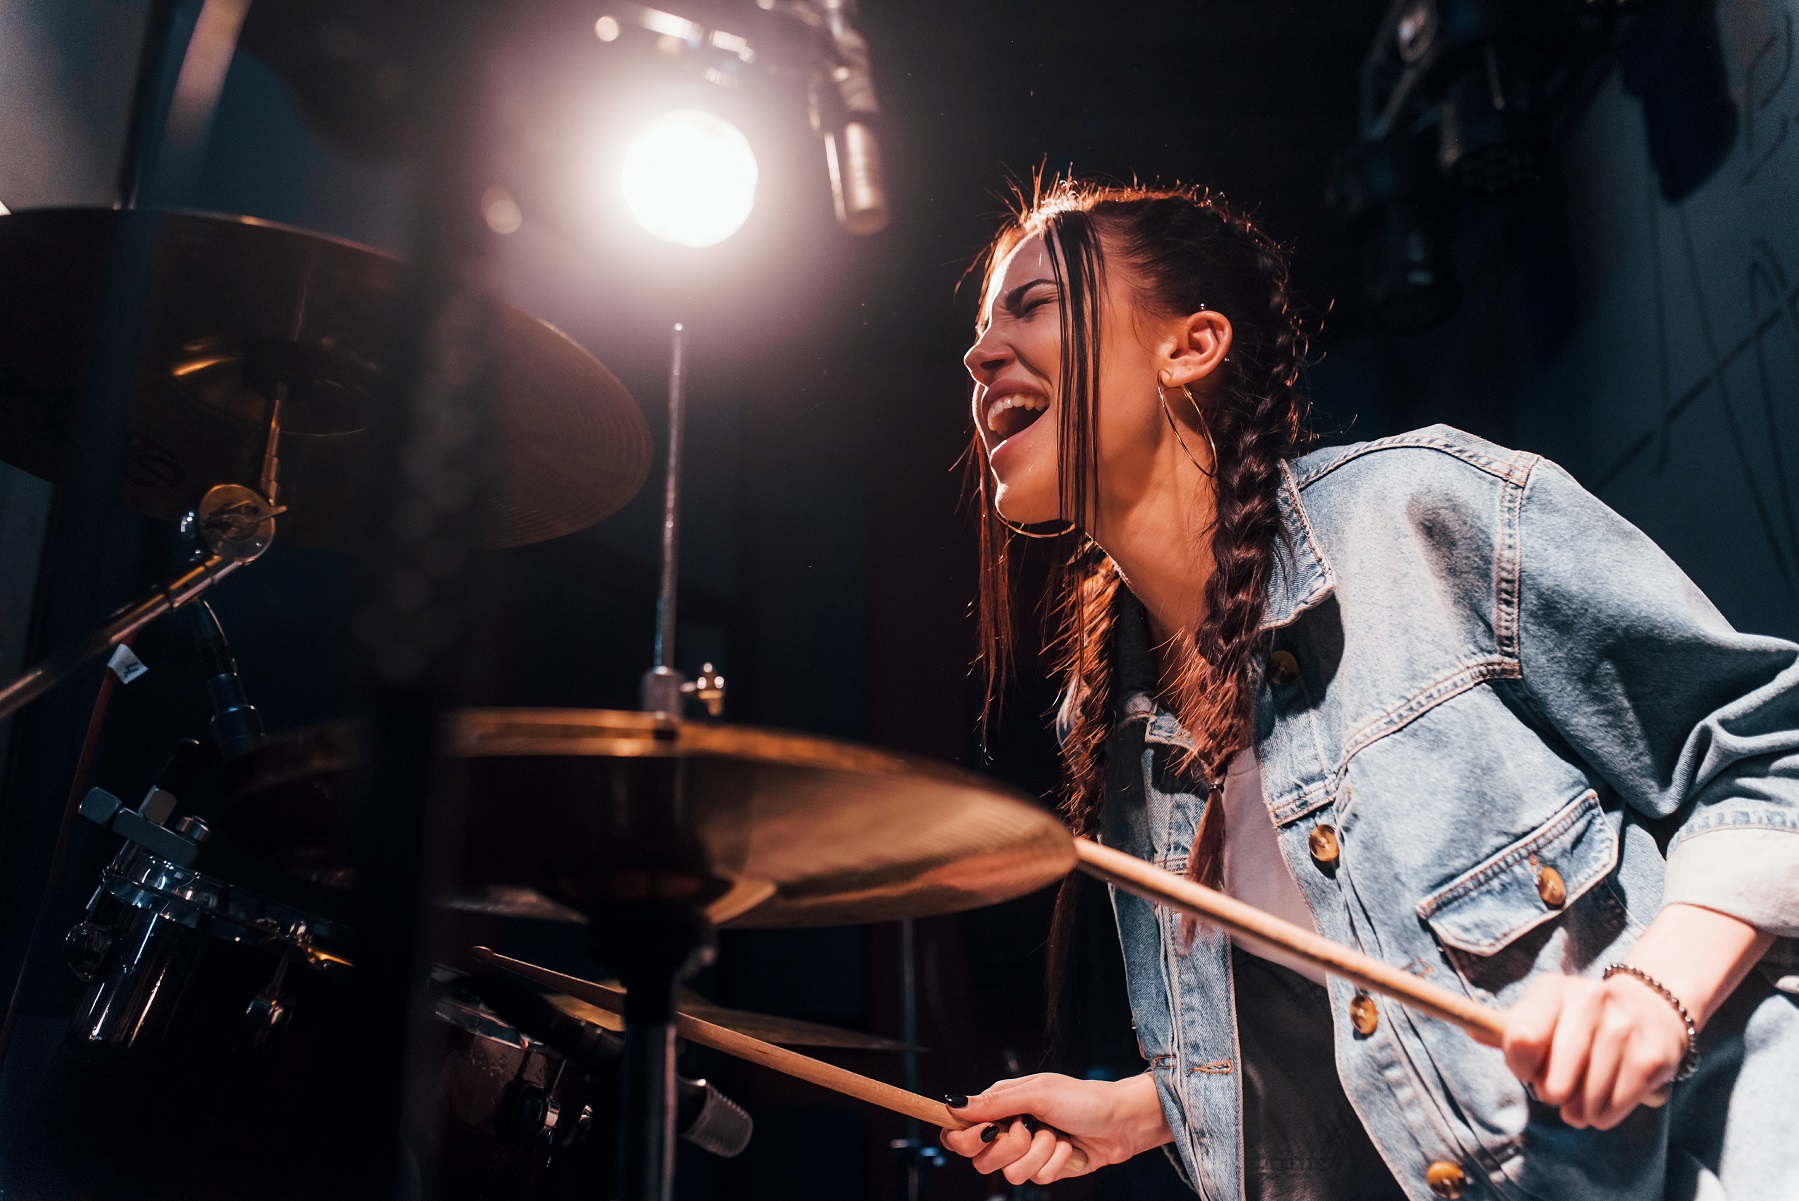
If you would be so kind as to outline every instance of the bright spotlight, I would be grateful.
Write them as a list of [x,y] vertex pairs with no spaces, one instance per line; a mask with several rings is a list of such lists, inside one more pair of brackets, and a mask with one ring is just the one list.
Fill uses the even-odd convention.
[[677,109],[651,120],[631,143],[624,157],[622,181],[625,200],[634,217],[656,238],[698,249],[727,239],[743,225],[754,204],[758,172],[755,156],[745,136],[735,127],[715,114],[699,109]]

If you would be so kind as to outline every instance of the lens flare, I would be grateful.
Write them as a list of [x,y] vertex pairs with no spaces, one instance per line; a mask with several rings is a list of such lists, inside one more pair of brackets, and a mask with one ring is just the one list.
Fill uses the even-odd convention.
[[754,205],[758,173],[756,159],[747,139],[736,127],[714,114],[700,109],[681,109],[665,113],[649,122],[631,143],[625,154],[622,175],[623,193],[630,212],[654,237],[696,249],[722,242],[742,226]]

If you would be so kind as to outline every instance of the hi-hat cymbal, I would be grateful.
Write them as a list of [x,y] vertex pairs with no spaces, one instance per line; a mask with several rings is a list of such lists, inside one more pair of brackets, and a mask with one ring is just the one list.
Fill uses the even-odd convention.
[[[125,506],[161,519],[178,520],[214,483],[256,483],[272,388],[284,384],[279,538],[306,545],[347,546],[363,533],[376,406],[382,402],[407,280],[400,260],[352,243],[248,218],[92,209],[43,209],[0,216],[0,458],[55,483],[63,479],[94,348],[96,316],[118,221],[145,221],[156,229],[155,268],[129,415],[129,450],[118,496]],[[554,328],[509,305],[500,305],[490,333],[495,376],[487,441],[492,448],[493,545],[512,546],[551,538],[591,525],[622,506],[641,486],[649,467],[649,436],[642,414],[624,387],[600,362]]]
[[[532,889],[592,917],[623,901],[664,900],[707,906],[732,891],[766,886],[771,895],[726,924],[753,927],[844,924],[943,914],[1004,901],[1046,886],[1073,869],[1073,840],[1055,816],[1009,788],[963,771],[829,739],[752,728],[703,724],[636,712],[489,709],[461,711],[454,719],[450,753],[466,762],[468,823],[460,888],[482,891],[496,885]],[[217,827],[246,849],[309,876],[344,863],[352,820],[345,784],[359,754],[355,727],[340,722],[276,737],[227,764]]]
[[[676,1002],[677,1012],[780,1046],[802,1046],[897,1052],[926,1050],[909,1043],[816,1023],[718,1006],[687,990],[679,990]],[[610,989],[619,1002],[611,1010],[562,993],[549,993],[546,998],[564,1012],[613,1032],[624,1031],[623,1006],[626,991],[613,982],[594,982],[595,988]]]

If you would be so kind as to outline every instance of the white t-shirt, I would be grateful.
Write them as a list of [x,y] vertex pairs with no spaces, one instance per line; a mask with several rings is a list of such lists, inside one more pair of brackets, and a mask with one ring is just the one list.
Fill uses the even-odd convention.
[[[1251,747],[1237,753],[1228,767],[1223,793],[1225,828],[1223,863],[1224,891],[1235,898],[1309,930],[1317,930],[1309,910],[1279,850],[1275,830],[1262,795],[1259,763]],[[1243,950],[1291,969],[1323,986],[1327,975],[1309,963],[1276,951],[1239,941]]]

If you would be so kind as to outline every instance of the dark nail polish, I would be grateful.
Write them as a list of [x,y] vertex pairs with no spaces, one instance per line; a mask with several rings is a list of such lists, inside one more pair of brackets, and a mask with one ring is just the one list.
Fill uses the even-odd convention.
[[991,1143],[997,1138],[1001,1131],[999,1124],[988,1124],[981,1133],[980,1138],[983,1143]]
[[968,1106],[968,1098],[966,1095],[954,1094],[946,1094],[943,1099],[946,1105],[951,1108],[961,1108]]
[[1041,1129],[1042,1125],[1038,1119],[1031,1115],[1024,1115],[1021,1119],[1028,1133],[1033,1135]]

